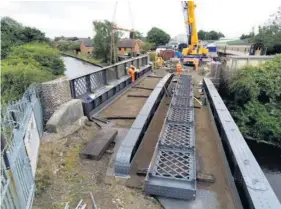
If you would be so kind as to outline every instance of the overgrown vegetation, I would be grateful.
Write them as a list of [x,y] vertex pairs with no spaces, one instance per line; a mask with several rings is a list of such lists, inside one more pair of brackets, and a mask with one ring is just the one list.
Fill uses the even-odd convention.
[[4,17],[2,18],[1,19],[1,59],[5,58],[8,55],[10,48],[14,46],[32,42],[35,41],[42,42],[46,42],[50,43],[50,39],[46,38],[44,33],[43,33],[39,30],[35,28],[27,27],[22,26],[21,24],[14,20],[8,17]]
[[71,51],[80,51],[80,42],[64,42],[66,43],[61,43],[58,45],[58,49],[64,52]]
[[221,95],[227,99],[228,106],[241,131],[246,138],[250,138],[258,141],[262,141],[278,145],[281,145],[281,67],[281,55],[277,55],[276,58],[267,62],[263,65],[258,67],[247,66],[237,72],[230,84],[223,87],[226,88],[223,92],[229,92]]
[[2,60],[1,65],[2,71],[1,78],[1,103],[3,104],[9,101],[19,99],[27,88],[34,83],[39,83],[53,79],[64,74],[65,67],[58,51],[51,44],[48,38],[44,37],[46,35],[37,29],[23,26],[14,20],[8,17],[1,18],[1,47],[2,53],[1,58]]

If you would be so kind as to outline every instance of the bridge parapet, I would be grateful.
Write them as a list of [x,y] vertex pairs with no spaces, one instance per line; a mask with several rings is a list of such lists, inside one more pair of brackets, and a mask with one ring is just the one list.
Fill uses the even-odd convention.
[[236,124],[215,87],[209,78],[204,78],[204,85],[210,105],[219,134],[221,138],[224,149],[226,153],[227,159],[230,166],[232,175],[235,181],[244,208],[267,209],[281,209],[281,205],[277,197],[264,174],[242,135]]
[[122,61],[110,66],[105,67],[94,72],[85,75],[70,79],[71,94],[73,98],[82,98],[98,89],[105,86],[127,74],[126,70],[126,66],[127,67],[131,65],[135,65],[138,69],[148,64],[148,56],[146,55],[142,55],[144,56],[141,56]]

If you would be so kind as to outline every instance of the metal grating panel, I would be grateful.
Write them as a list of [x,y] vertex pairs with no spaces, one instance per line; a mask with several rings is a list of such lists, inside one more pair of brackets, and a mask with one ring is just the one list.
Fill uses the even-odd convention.
[[179,180],[194,180],[193,171],[193,165],[192,165],[194,160],[192,154],[188,152],[178,152],[167,150],[160,150],[157,156],[156,161],[152,175],[155,176],[159,176],[165,178],[167,177]]
[[140,111],[136,119],[123,140],[119,149],[117,153],[114,165],[115,175],[124,177],[128,177],[130,174],[131,161],[133,158],[138,147],[140,139],[142,141],[141,135],[145,133],[147,127],[150,121],[149,119],[154,113],[156,106],[161,99],[164,94],[164,90],[168,85],[172,78],[172,74],[168,74],[163,77],[159,83],[160,84],[159,88],[155,88]]
[[91,90],[93,91],[103,86],[104,86],[104,81],[103,72],[101,71],[98,72],[90,75]]
[[87,93],[86,78],[87,77],[81,77],[74,80],[74,88],[76,93],[76,97],[79,96],[83,95]]
[[172,106],[181,107],[192,107],[193,105],[193,97],[189,96],[191,97],[174,97],[172,100]]
[[193,109],[191,108],[185,108],[174,106],[176,107],[172,107],[168,113],[168,117],[167,120],[173,122],[179,122],[184,123],[193,122],[194,120],[193,113]]
[[165,128],[161,134],[160,141],[160,147],[169,148],[173,148],[183,150],[194,148],[194,138],[193,127],[188,125],[176,124],[166,124]]
[[190,89],[185,90],[187,89],[176,89],[175,94],[177,97],[189,97],[193,95],[193,92],[190,91]]

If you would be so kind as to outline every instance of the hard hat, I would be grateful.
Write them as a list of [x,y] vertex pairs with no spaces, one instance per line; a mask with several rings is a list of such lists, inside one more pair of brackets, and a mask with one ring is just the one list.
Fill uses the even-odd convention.
[[132,65],[130,65],[130,67],[135,67]]

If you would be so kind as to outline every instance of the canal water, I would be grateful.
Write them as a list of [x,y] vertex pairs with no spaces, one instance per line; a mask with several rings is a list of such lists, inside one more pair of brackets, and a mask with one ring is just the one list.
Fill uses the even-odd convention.
[[65,56],[63,56],[60,58],[64,61],[65,67],[66,69],[65,74],[68,78],[72,78],[93,72],[97,71],[97,70],[101,69],[101,67],[90,64],[91,63],[84,62],[74,58]]
[[248,140],[247,142],[256,159],[261,167],[264,173],[273,189],[279,200],[281,203],[281,149],[273,147],[273,146],[255,142],[255,141]]

